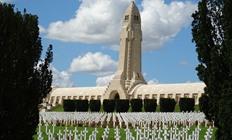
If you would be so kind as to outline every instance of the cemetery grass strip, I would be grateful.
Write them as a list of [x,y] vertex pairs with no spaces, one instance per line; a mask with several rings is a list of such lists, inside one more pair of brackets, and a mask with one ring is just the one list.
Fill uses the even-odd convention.
[[[201,128],[200,135],[200,140],[203,140],[204,138],[205,132],[206,134],[207,127],[201,125],[200,128]],[[101,127],[97,127],[98,132],[97,136],[97,140],[99,140],[103,138],[101,137],[103,134],[104,128]],[[54,133],[57,134],[58,134],[60,129],[62,133],[63,133],[66,127],[64,126],[55,126]],[[109,140],[113,140],[114,138],[114,128],[110,128],[109,135]],[[120,135],[122,140],[124,140],[126,136],[125,135],[125,129],[120,128],[119,131],[120,129]],[[86,127],[88,131],[87,136],[87,140],[88,138],[91,133],[95,128],[93,127]],[[213,128],[212,140],[215,140],[216,128]],[[75,129],[75,126],[67,126],[68,131],[69,130],[73,130],[72,131]],[[85,127],[77,127],[78,131],[78,132],[83,131]],[[193,133],[192,132],[196,127],[197,126],[192,126],[190,129],[189,133]],[[130,129],[130,132],[131,130],[133,136],[137,135],[136,134],[135,129]],[[41,132],[42,131],[44,135],[45,133],[45,126],[42,126],[41,128]],[[52,125],[49,125],[48,127],[48,131],[49,129],[51,130],[53,129]],[[44,140],[48,140],[48,136],[47,138],[45,134],[44,136],[43,134]],[[37,140],[37,135],[35,135],[33,136],[34,140]],[[183,126],[178,127],[180,128]],[[37,130],[35,131],[38,131],[38,127]]]

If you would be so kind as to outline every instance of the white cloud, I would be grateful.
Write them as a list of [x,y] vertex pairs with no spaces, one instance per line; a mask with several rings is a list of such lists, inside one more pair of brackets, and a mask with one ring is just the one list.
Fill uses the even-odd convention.
[[[91,44],[104,44],[115,49],[115,46],[118,46],[119,42],[120,23],[122,18],[123,13],[131,0],[82,0],[79,8],[77,9],[75,17],[69,20],[65,21],[57,21],[50,24],[47,30],[47,36],[48,38],[71,42],[79,42]],[[150,50],[155,49],[160,47],[168,40],[176,35],[184,26],[189,24],[191,20],[191,15],[196,8],[196,4],[189,2],[173,1],[168,4],[165,3],[164,0],[143,0],[141,7],[142,26],[143,34],[143,45],[145,50]]]
[[143,8],[141,14],[142,21],[143,39],[143,44],[146,50],[150,50],[161,47],[166,41],[173,37],[175,37],[178,32],[185,26],[190,23],[191,19],[191,15],[194,11],[196,9],[196,5],[189,2],[173,1],[169,4],[165,4],[164,0],[145,0],[141,3]]
[[41,25],[38,25],[39,29],[39,32],[42,33],[46,33],[46,29]]
[[5,3],[11,3],[13,1],[11,0],[0,0],[0,2]]
[[73,59],[70,65],[70,67],[68,71],[72,73],[79,72],[83,72],[95,75],[100,76],[111,74],[115,72],[117,66],[117,62],[112,59],[109,55],[104,54],[100,52],[92,53],[93,52],[89,52],[84,55]]
[[152,80],[147,81],[147,84],[150,84],[148,85],[153,84],[158,84],[160,82],[156,79],[152,79]]
[[99,77],[97,77],[96,82],[96,86],[107,86],[112,79],[113,79],[114,75],[114,74],[105,76]]
[[110,0],[112,1],[106,0],[82,0],[79,8],[77,9],[75,17],[67,21],[57,21],[50,24],[48,28],[48,32],[47,37],[64,41],[68,41],[88,43],[114,43],[119,41],[119,30],[120,22],[123,12],[127,6],[130,0]]
[[73,85],[73,83],[70,78],[71,78],[71,74],[65,71],[61,71],[61,72],[54,67],[53,66],[51,67],[53,74],[53,81],[52,85],[55,87],[72,87]]
[[71,81],[71,77],[72,77],[74,73],[83,72],[89,74],[95,75],[97,76],[96,83],[97,86],[104,86],[112,79],[113,75],[112,75],[116,70],[116,68],[117,62],[116,62],[108,55],[107,55],[100,52],[91,53],[93,52],[89,52],[84,55],[73,59],[68,70],[61,71],[57,70],[54,66],[51,66],[51,68],[53,72],[53,84],[51,84],[55,87],[71,87],[73,86],[73,82]]

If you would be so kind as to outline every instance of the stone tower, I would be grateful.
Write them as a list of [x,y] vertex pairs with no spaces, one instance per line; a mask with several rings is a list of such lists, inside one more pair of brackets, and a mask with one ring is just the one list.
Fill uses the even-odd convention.
[[134,2],[135,1],[132,1],[124,14],[123,18],[121,31],[120,36],[120,46],[119,55],[118,68],[113,79],[112,80],[109,84],[103,96],[104,99],[113,99],[117,98],[124,99],[128,99],[129,97],[129,93],[139,84],[146,84],[146,83],[141,72],[141,44],[142,40],[141,21],[140,15],[139,11]]

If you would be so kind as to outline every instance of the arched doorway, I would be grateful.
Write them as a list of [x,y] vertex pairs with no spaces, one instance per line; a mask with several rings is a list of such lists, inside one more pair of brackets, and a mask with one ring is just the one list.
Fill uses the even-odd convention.
[[120,98],[119,93],[116,91],[112,91],[110,95],[110,99],[112,99],[119,100]]
[[119,94],[117,92],[114,97],[115,100],[119,100],[120,98]]

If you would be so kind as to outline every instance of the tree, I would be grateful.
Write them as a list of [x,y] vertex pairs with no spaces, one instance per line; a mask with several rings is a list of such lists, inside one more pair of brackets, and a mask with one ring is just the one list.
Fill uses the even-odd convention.
[[217,135],[217,139],[225,140],[232,139],[232,129],[229,124],[232,123],[232,108],[231,110],[232,102],[232,8],[231,10],[232,2],[229,0],[201,0],[198,5],[198,10],[193,15],[194,21],[193,19],[192,28],[193,40],[196,44],[196,48],[198,55],[198,59],[200,63],[197,68],[199,79],[203,81],[206,84],[205,93],[208,98],[208,104],[209,110],[203,109],[207,116],[209,120],[213,120],[218,128]]
[[214,120],[217,126],[218,120],[218,99],[220,98],[221,90],[220,84],[217,84],[222,81],[223,77],[222,78],[223,72],[222,74],[221,68],[223,64],[221,62],[221,40],[222,36],[217,32],[221,33],[221,27],[214,23],[220,22],[215,20],[214,22],[212,21],[216,18],[213,13],[216,12],[213,7],[217,6],[216,5],[215,3],[210,1],[211,0],[203,0],[199,2],[198,7],[198,11],[196,11],[193,15],[192,30],[193,40],[196,44],[196,50],[198,54],[198,59],[200,63],[197,67],[196,70],[197,70],[199,79],[203,81],[206,85],[205,90],[205,95],[206,93],[209,97],[209,106],[210,104],[209,113],[209,120]]
[[0,78],[0,125],[1,123],[0,132],[0,139],[32,139],[39,121],[39,113],[38,106],[50,91],[51,89],[52,73],[49,67],[53,57],[51,44],[48,48],[45,59],[42,61],[40,58],[42,49],[41,40],[39,36],[38,20],[37,16],[26,13],[26,10],[22,13],[18,11],[14,11],[14,6],[0,3]]
[[222,52],[223,68],[223,73],[226,75],[223,77],[223,81],[221,84],[222,89],[221,91],[222,95],[220,100],[219,103],[219,109],[218,113],[219,121],[219,128],[217,132],[217,138],[221,140],[227,140],[232,139],[232,129],[230,124],[232,123],[232,73],[232,8],[231,10],[232,5],[232,1],[230,0],[224,0],[224,2],[222,14],[222,24],[224,36]]

